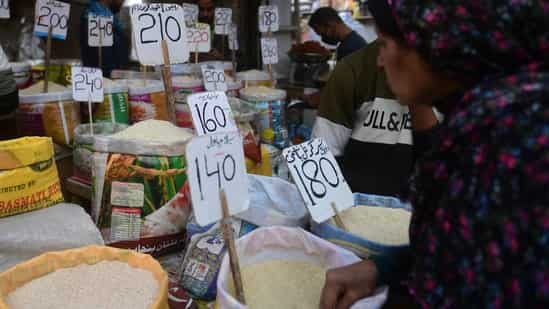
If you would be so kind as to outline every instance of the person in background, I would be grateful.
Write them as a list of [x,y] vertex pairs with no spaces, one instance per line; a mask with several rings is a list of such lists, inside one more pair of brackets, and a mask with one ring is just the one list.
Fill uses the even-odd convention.
[[[414,142],[425,141],[409,195],[414,208],[410,231],[412,266],[406,282],[410,295],[424,308],[547,308],[549,303],[549,129],[549,9],[544,1],[518,1],[404,0],[400,1],[370,0],[368,4],[376,23],[381,47],[378,62],[385,70],[389,84],[400,101],[408,105],[413,114]],[[348,308],[356,301],[373,293],[377,285],[384,284],[394,271],[379,261],[367,260],[350,266],[328,271],[320,308]],[[439,124],[425,112],[432,106],[445,110],[446,122]]]
[[361,36],[346,25],[335,10],[330,7],[322,7],[315,11],[311,16],[308,23],[311,28],[321,37],[322,42],[329,45],[338,45],[336,51],[336,57],[338,61],[367,45],[366,41]]
[[15,138],[15,117],[14,113],[17,108],[19,100],[18,99],[18,92],[16,86],[16,82],[14,78],[13,73],[9,64],[9,60],[0,45],[0,124],[1,122],[0,131],[0,140]]
[[[210,25],[212,37],[212,50],[208,53],[199,53],[199,61],[224,60],[231,61],[231,52],[228,46],[228,38],[223,39],[221,35],[215,35],[214,29],[215,27],[215,16],[216,0],[195,0],[195,2],[199,8],[199,15],[198,19],[199,23],[204,23]],[[194,55],[190,56],[194,58]]]
[[124,34],[123,26],[119,19],[116,15],[120,10],[125,0],[90,0],[86,8],[81,15],[80,32],[82,62],[84,66],[91,67],[99,67],[98,47],[89,47],[88,42],[88,17],[90,14],[109,17],[114,15],[113,32],[113,46],[109,47],[102,47],[102,63],[101,67],[104,76],[109,77],[112,70],[124,68],[129,62],[129,57],[130,45],[128,39]]

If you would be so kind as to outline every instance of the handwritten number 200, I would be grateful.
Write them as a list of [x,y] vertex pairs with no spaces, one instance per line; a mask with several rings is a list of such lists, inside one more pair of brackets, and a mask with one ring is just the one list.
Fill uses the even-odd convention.
[[[311,159],[305,160],[301,165],[301,170],[296,166],[294,166],[300,181],[303,186],[312,205],[316,205],[315,198],[320,199],[327,195],[327,190],[326,184],[333,188],[336,188],[340,182],[335,166],[331,161],[324,157],[322,157],[318,162]],[[311,165],[312,170],[307,168]],[[311,174],[306,171],[312,171],[312,174]],[[322,179],[318,178],[322,175]],[[306,183],[308,180],[308,186]]]
[[[164,22],[162,14],[158,13],[158,19],[160,27],[160,32],[161,40],[164,40],[166,36],[170,41],[175,42],[181,39],[182,32],[181,27],[178,21],[172,16],[168,16]],[[157,43],[159,40],[144,40],[144,32],[149,30],[155,28],[157,20],[153,14],[147,13],[143,13],[138,16],[138,20],[141,21],[141,19],[145,17],[149,17],[152,22],[149,26],[143,27],[140,31],[140,39],[142,44]],[[169,29],[177,29],[176,36],[174,33],[170,33]],[[174,27],[170,27],[170,22],[176,26]]]

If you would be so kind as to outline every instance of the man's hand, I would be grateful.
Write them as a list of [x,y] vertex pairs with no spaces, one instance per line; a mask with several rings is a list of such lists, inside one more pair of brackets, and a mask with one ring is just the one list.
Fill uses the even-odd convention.
[[357,301],[361,299],[372,295],[375,291],[377,280],[377,269],[375,264],[371,260],[366,260],[352,265],[330,270],[326,273],[326,281],[322,293],[320,305],[320,309],[345,309],[349,308]]

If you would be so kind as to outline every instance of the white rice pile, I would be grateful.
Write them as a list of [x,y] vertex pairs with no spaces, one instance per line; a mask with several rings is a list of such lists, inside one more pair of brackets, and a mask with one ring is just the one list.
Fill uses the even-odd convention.
[[76,267],[61,269],[29,282],[8,295],[6,300],[9,308],[14,309],[33,309],[37,308],[46,309],[57,309],[61,308],[70,309],[74,308],[85,309],[125,309],[149,308],[154,302],[160,286],[150,271],[132,267],[125,263],[114,261],[104,261],[93,265],[80,265]]
[[[395,208],[367,206],[357,206],[348,209],[340,214],[342,220],[349,232],[364,238],[381,244],[392,245],[404,245],[409,244],[409,227],[411,219],[411,212],[403,209]],[[335,224],[332,218],[332,224]]]
[[[254,309],[277,309],[281,308],[310,309],[318,309],[322,290],[325,280],[325,270],[317,265],[300,261],[274,260],[246,266],[241,269],[242,277],[247,308]],[[234,289],[231,279],[230,288],[234,295]]]
[[131,126],[124,130],[112,135],[112,137],[120,139],[150,141],[165,142],[167,143],[181,141],[186,141],[193,136],[189,130],[178,127],[167,121],[157,120],[152,119],[139,122]]
[[[43,90],[44,85],[44,81],[41,81],[27,88],[20,91],[20,95],[35,95],[44,93]],[[70,91],[71,89],[67,87],[57,84],[53,82],[49,82],[48,85],[48,93],[63,92]]]

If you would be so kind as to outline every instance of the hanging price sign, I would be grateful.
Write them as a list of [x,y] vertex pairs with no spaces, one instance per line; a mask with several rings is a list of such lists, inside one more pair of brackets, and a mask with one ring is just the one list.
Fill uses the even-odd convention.
[[238,131],[237,126],[225,93],[221,91],[217,91],[213,92],[203,92],[190,95],[187,99],[188,104],[191,111],[192,118],[197,135],[201,136],[201,135],[225,132],[233,132]]
[[37,0],[35,6],[35,12],[34,35],[42,37],[48,37],[48,30],[51,24],[52,30],[52,38],[64,40],[66,38],[69,25],[70,4],[53,0]]
[[228,8],[216,8],[215,11],[215,17],[214,21],[215,25],[214,30],[215,34],[222,35],[226,35],[228,34],[228,30],[226,26],[227,24],[231,24],[232,22],[232,9]]
[[298,145],[287,148],[283,150],[283,155],[287,163],[294,181],[296,184],[315,222],[320,223],[325,221],[335,215],[334,211],[332,207],[332,203],[336,204],[339,211],[352,207],[354,203],[353,195],[341,172],[339,167],[334,157],[325,142],[321,139],[317,138]]
[[184,17],[187,28],[194,27],[195,25],[198,21],[199,9],[197,5],[195,4],[183,3]]
[[207,135],[193,138],[186,147],[187,175],[189,181],[194,214],[199,225],[204,226],[220,220],[222,216],[220,197],[220,190],[225,189],[229,210],[229,215],[237,214],[248,209],[250,200],[248,190],[248,181],[245,168],[242,140],[239,132],[232,132]]
[[207,91],[227,91],[226,79],[225,77],[224,70],[216,67],[212,65],[202,65],[201,68],[204,86]]
[[187,28],[187,42],[189,47],[191,51],[196,52],[209,52],[211,48],[211,36],[210,25],[202,23],[197,23],[193,28]]
[[113,16],[99,16],[91,14],[88,17],[88,42],[89,46],[94,47],[100,47],[98,46],[107,47],[113,45]]
[[264,37],[262,38],[261,39],[261,44],[262,60],[264,64],[274,64],[278,63],[278,51],[277,40],[276,38],[268,37]]
[[278,7],[274,5],[266,5],[264,6],[260,6],[259,9],[258,19],[260,32],[264,33],[267,32],[275,32],[279,30],[279,18]]
[[10,11],[9,4],[9,0],[0,0],[0,19],[9,19],[10,17]]
[[238,28],[239,27],[235,24],[231,24],[229,27],[228,44],[229,49],[232,50],[237,50],[239,49],[238,36],[238,32],[237,34]]
[[170,63],[182,63],[187,61],[189,57],[189,50],[186,35],[186,29],[183,10],[181,6],[174,4],[144,4],[140,5],[133,5],[130,10],[132,26],[138,56],[141,64],[148,65],[159,65],[164,64],[162,54],[161,41],[166,40],[170,57]]
[[72,76],[72,80],[73,100],[78,101],[85,102],[89,101],[94,102],[103,102],[104,98],[102,69],[77,66],[73,66],[71,70]]

